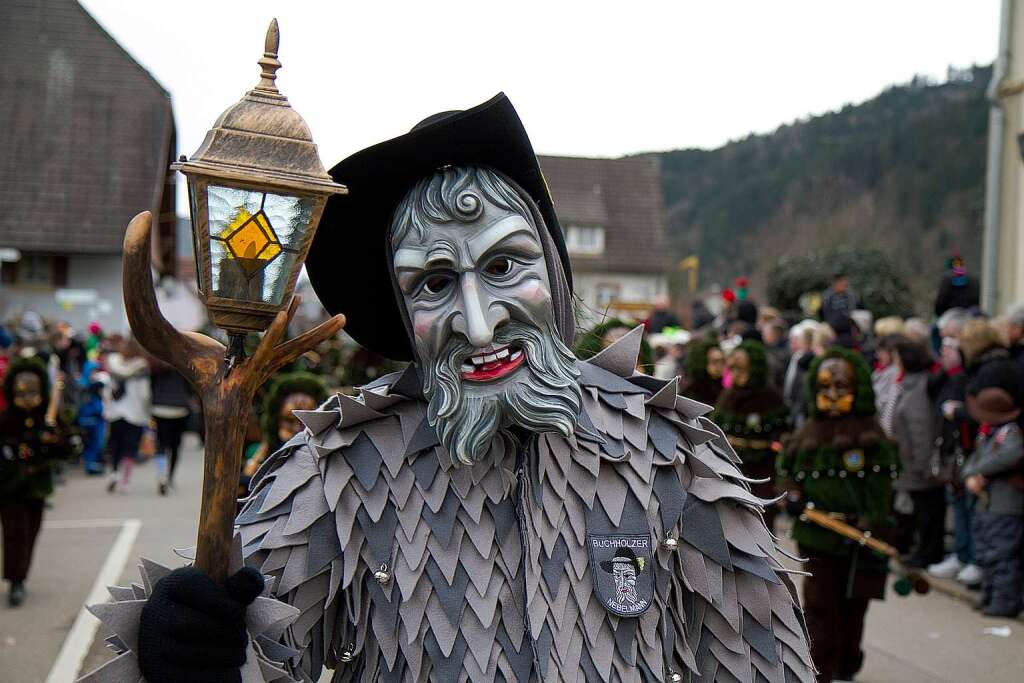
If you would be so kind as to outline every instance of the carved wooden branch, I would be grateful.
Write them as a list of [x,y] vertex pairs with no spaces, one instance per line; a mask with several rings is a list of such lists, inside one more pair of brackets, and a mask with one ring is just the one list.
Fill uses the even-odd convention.
[[252,356],[236,364],[228,374],[224,345],[205,335],[177,330],[162,315],[157,305],[150,265],[151,214],[147,211],[137,215],[128,226],[124,242],[123,290],[128,319],[135,338],[154,356],[172,366],[190,382],[202,401],[206,426],[204,476],[196,558],[196,565],[218,580],[226,578],[232,537],[244,435],[253,398],[258,388],[280,368],[339,332],[344,326],[344,316],[338,315],[290,341],[282,342],[299,303],[299,296],[294,297],[287,309],[278,313]]

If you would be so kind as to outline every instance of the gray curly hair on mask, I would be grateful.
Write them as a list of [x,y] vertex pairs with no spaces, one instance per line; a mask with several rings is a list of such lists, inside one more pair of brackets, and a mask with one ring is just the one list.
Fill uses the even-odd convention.
[[496,173],[486,167],[470,166],[445,166],[419,181],[410,190],[396,208],[391,227],[391,239],[393,244],[398,244],[412,231],[418,239],[423,239],[429,223],[472,222],[479,218],[484,208],[484,200],[500,208],[520,215],[536,228],[531,211],[515,189]]

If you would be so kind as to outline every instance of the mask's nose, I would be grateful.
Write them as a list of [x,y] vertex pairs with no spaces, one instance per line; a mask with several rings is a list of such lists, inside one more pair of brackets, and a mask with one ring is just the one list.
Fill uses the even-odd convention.
[[475,273],[467,272],[460,277],[459,284],[460,310],[452,322],[452,330],[461,334],[476,348],[482,348],[491,344],[497,327],[509,318],[508,312],[505,306],[494,301],[488,292],[481,287]]

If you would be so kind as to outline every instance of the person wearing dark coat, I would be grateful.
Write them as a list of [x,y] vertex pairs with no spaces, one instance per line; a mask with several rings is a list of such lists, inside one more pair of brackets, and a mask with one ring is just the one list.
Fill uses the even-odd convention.
[[959,471],[972,449],[977,425],[965,415],[967,379],[958,340],[950,335],[942,338],[940,355],[941,365],[930,374],[928,388],[934,414],[938,416],[939,424],[937,448],[939,466],[948,482],[947,491],[947,501],[953,505],[956,529],[953,553],[940,563],[931,564],[928,568],[928,574],[942,578],[953,578],[966,567],[973,564],[974,556],[970,531],[964,528],[967,514],[963,509],[965,492],[959,482]]
[[855,542],[799,517],[808,503],[832,515],[840,516],[849,524],[884,538],[891,528],[891,484],[900,467],[894,446],[885,438],[877,422],[869,368],[859,353],[837,348],[814,360],[808,375],[808,419],[787,444],[777,460],[778,475],[787,490],[786,509],[796,518],[791,532],[802,556],[809,558],[804,568],[810,572],[803,585],[805,611],[814,661],[818,668],[818,681],[826,683],[835,679],[852,680],[865,659],[861,646],[865,618],[870,600],[884,598],[888,561]]
[[928,391],[928,383],[931,360],[924,346],[904,337],[898,337],[892,344],[896,364],[899,369],[894,398],[882,417],[882,426],[888,436],[897,443],[902,470],[900,477],[895,483],[895,488],[905,500],[911,501],[910,509],[903,508],[900,512],[908,515],[914,539],[912,551],[904,563],[911,567],[924,568],[944,559],[945,479],[939,466],[935,445],[940,420],[933,410]]
[[856,295],[850,288],[848,278],[845,273],[837,272],[833,275],[832,284],[823,294],[820,313],[822,321],[830,325],[839,332],[836,328],[841,327],[845,324],[849,324],[853,311],[857,309],[858,304]]
[[[28,575],[37,536],[41,526],[45,502],[54,490],[54,468],[58,461],[69,457],[71,450],[68,426],[58,417],[51,418],[48,414],[51,389],[48,373],[42,363],[33,358],[19,360],[11,365],[2,385],[7,407],[0,415],[0,521],[3,533],[3,576],[9,583],[8,603],[12,608],[21,605],[25,597],[24,583]],[[62,382],[52,390],[62,391]]]
[[977,280],[967,274],[962,258],[958,255],[954,255],[949,261],[950,272],[943,277],[940,283],[934,305],[935,316],[940,316],[948,310],[954,308],[962,308],[966,310],[977,309],[980,303],[980,288]]
[[1003,360],[986,365],[968,388],[968,411],[980,425],[977,447],[965,464],[962,472],[967,489],[978,497],[978,506],[974,516],[973,529],[977,560],[983,571],[982,595],[978,605],[986,616],[1013,618],[1020,613],[1022,606],[1021,546],[1024,539],[1024,440],[1018,420],[1021,413],[1021,376],[1016,364],[1010,360]]
[[[742,472],[750,478],[764,481],[751,485],[755,496],[768,500],[776,497],[774,460],[779,441],[788,426],[788,411],[780,391],[768,383],[767,353],[762,343],[752,340],[746,340],[737,346],[728,356],[726,361],[730,374],[731,385],[723,391],[716,405],[714,417],[742,462]],[[775,507],[770,505],[765,511],[765,522],[769,530],[773,530]]]
[[152,401],[151,413],[156,423],[157,448],[158,490],[161,495],[166,495],[169,488],[173,487],[175,473],[183,434],[186,430],[191,413],[192,391],[187,381],[176,371],[168,365],[154,360],[151,364],[150,378]]

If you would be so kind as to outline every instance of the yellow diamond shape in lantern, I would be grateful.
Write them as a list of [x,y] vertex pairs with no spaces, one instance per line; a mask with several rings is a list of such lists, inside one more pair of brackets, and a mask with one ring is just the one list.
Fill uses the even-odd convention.
[[253,215],[242,207],[235,218],[219,236],[226,244],[232,257],[237,260],[248,276],[252,276],[280,254],[282,250],[279,240],[268,218],[262,209]]

